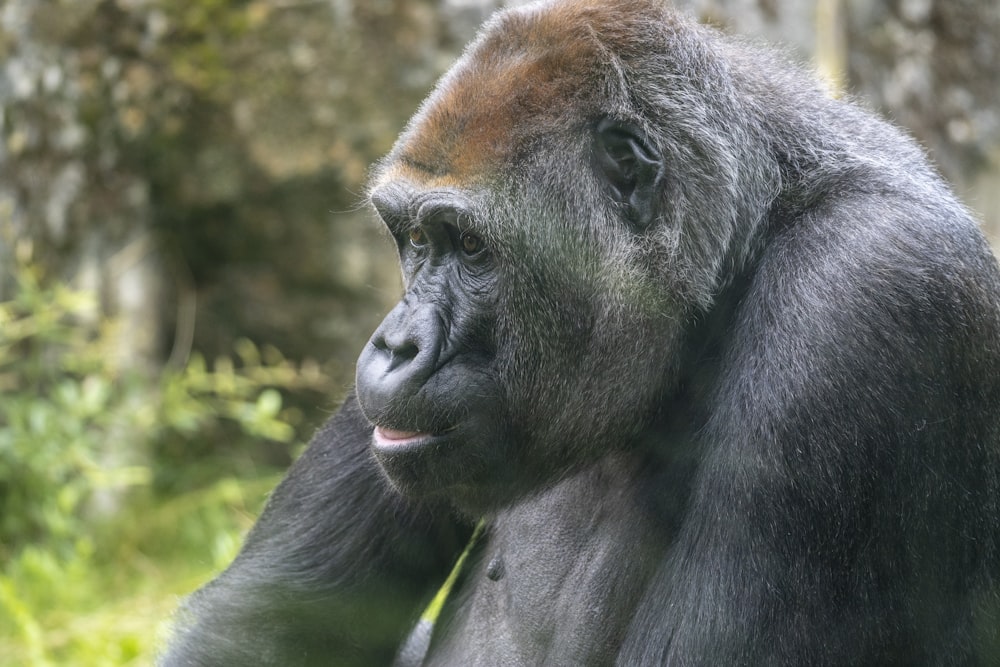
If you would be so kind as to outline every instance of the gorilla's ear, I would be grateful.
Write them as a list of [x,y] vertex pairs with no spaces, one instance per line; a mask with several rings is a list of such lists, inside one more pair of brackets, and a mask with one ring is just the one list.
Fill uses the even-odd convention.
[[626,207],[629,221],[639,228],[648,227],[656,218],[657,188],[663,172],[663,164],[659,155],[650,147],[650,143],[641,131],[630,125],[604,118],[598,124],[595,131],[594,156],[597,168],[611,187],[614,198]]

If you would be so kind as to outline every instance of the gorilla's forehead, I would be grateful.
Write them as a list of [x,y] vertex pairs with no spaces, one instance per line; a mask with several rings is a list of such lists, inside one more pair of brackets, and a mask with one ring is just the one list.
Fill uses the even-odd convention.
[[617,61],[636,49],[634,25],[649,23],[653,12],[663,13],[662,3],[639,0],[617,4],[590,0],[556,3],[543,2],[504,12],[488,23],[457,64],[442,79],[411,122],[386,162],[383,178],[399,175],[434,186],[450,186],[488,180],[496,173],[505,171],[529,154],[539,138],[554,132],[572,131],[599,114],[591,99],[608,99],[607,77]]

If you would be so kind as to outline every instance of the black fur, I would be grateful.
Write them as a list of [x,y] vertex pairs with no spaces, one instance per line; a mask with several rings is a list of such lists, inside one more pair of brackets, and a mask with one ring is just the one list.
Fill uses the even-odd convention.
[[[398,243],[407,293],[359,359],[358,388],[281,483],[232,567],[188,601],[163,665],[386,665],[542,665],[1000,665],[1000,523],[1000,272],[979,229],[908,137],[850,102],[831,99],[793,68],[774,57],[682,19],[654,0],[574,1],[533,4],[495,17],[433,93],[374,175],[371,200]],[[482,516],[487,526],[430,636],[426,622],[404,641]]]

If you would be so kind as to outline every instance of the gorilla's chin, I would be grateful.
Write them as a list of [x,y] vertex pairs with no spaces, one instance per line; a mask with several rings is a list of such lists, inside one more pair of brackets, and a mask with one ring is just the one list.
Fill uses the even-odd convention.
[[[372,436],[372,451],[376,460],[393,486],[406,496],[417,498],[435,495],[459,481],[468,470],[455,465],[455,460],[466,449],[454,432],[440,434],[394,431],[377,427]],[[386,437],[399,434],[408,436],[398,438]]]

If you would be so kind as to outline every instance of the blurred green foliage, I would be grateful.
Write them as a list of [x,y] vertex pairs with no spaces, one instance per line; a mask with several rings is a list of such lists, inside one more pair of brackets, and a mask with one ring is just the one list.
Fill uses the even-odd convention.
[[[196,354],[182,368],[139,368],[119,358],[115,322],[101,316],[95,296],[47,279],[22,247],[12,272],[17,287],[14,298],[0,306],[0,508],[0,665],[110,665],[149,664],[177,596],[189,591],[231,560],[278,472],[237,463],[239,450],[253,451],[261,439],[297,448],[302,414],[285,406],[281,390],[326,390],[328,382],[314,364],[294,365],[277,352],[243,340],[236,345],[235,358],[221,358],[210,366]],[[208,460],[202,480],[185,478],[193,459],[204,462],[203,452],[217,450],[234,455],[228,465],[221,459]],[[229,439],[222,448],[214,441],[222,434]]]

